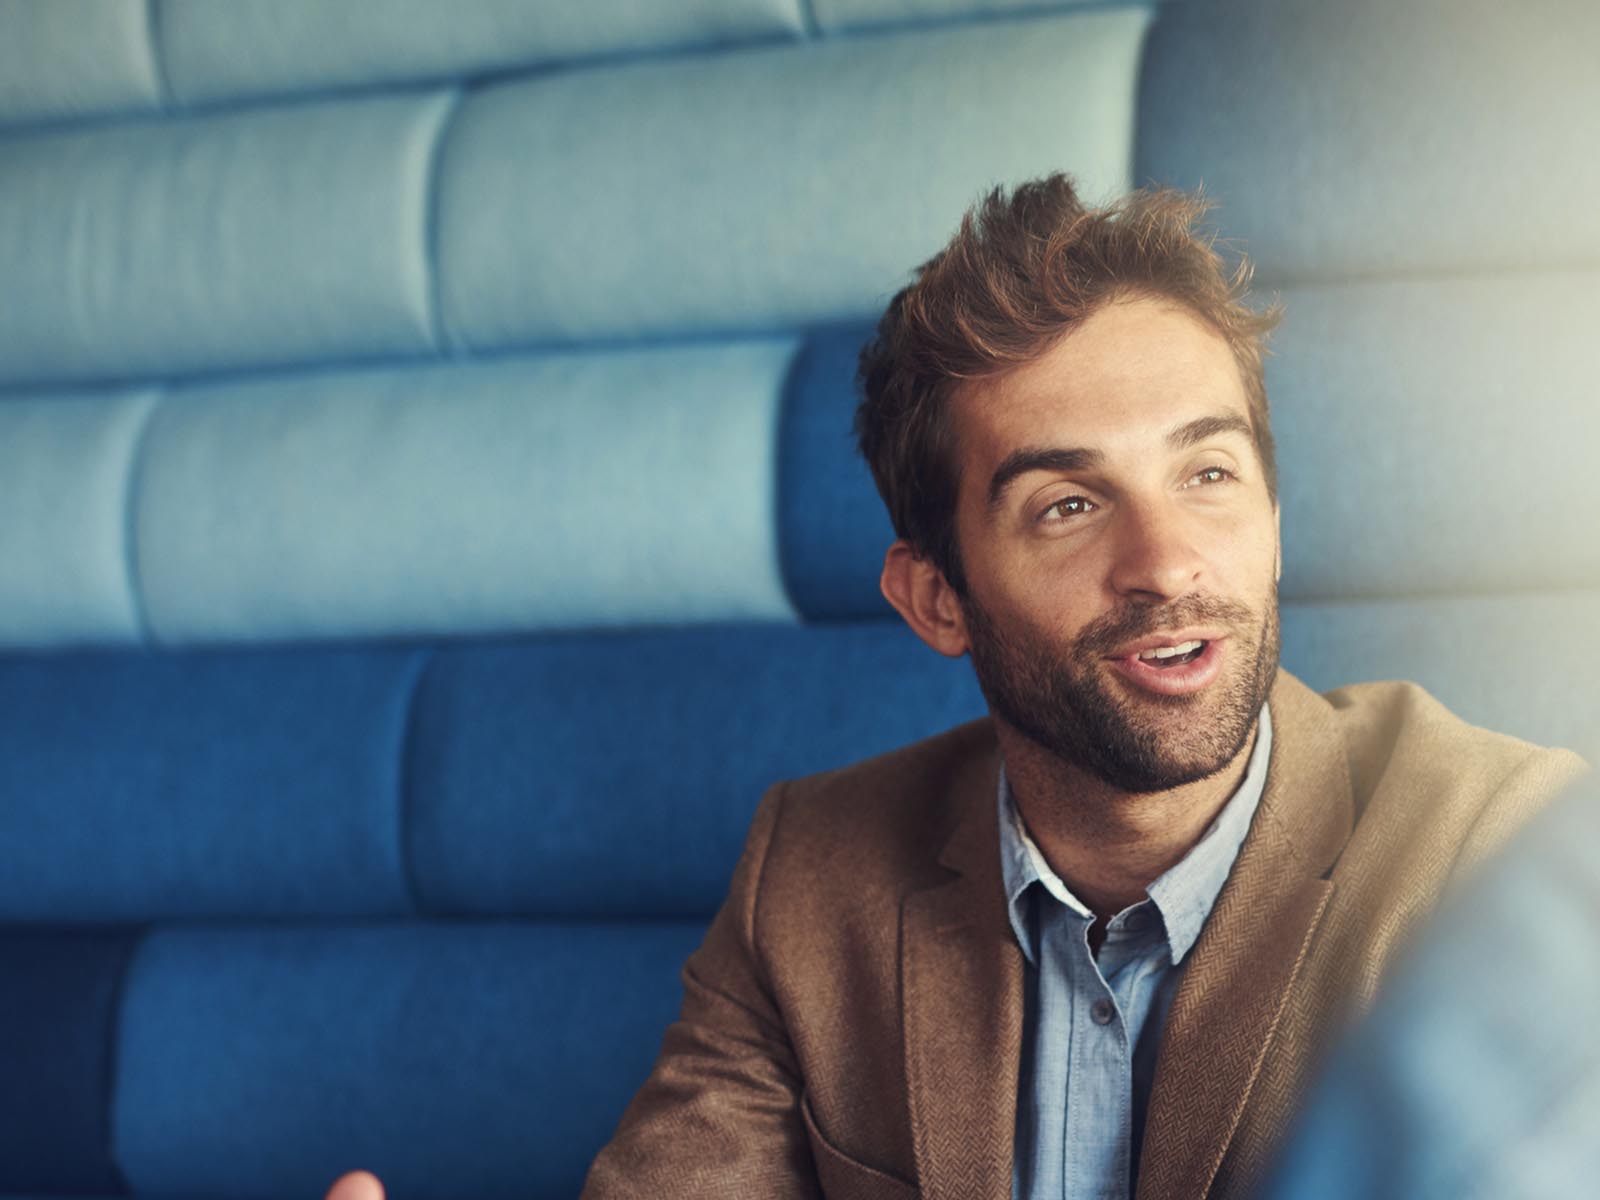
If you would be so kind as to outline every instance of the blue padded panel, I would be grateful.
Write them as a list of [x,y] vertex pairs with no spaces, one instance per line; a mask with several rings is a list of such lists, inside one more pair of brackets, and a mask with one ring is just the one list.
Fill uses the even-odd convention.
[[780,395],[794,343],[778,340],[293,378],[196,389],[168,400],[150,427],[137,523],[148,619],[157,638],[170,642],[467,632],[723,619],[792,620],[781,582],[776,539],[774,456]]
[[149,110],[160,106],[161,87],[150,38],[146,0],[0,0],[0,125],[66,119],[113,110]]
[[521,0],[364,0],[358,5],[315,0],[162,0],[161,27],[166,69],[175,97],[188,102],[312,89],[368,85],[477,74],[601,55],[703,46],[766,37],[797,36],[803,29],[796,0],[591,0],[578,3],[531,3]]
[[410,910],[400,840],[400,765],[407,707],[420,660],[414,652],[390,651],[167,656],[137,654],[12,657],[0,664],[0,919],[47,921],[141,920],[173,916],[394,914]]
[[140,435],[158,396],[151,391],[119,394],[0,399],[0,550],[6,566],[0,573],[0,643],[35,645],[86,640],[137,641],[141,631],[136,588],[129,576],[126,502],[132,488]]
[[1292,290],[1284,296],[1287,313],[1266,372],[1280,454],[1286,594],[1304,598],[1600,585],[1600,479],[1593,462],[1600,439],[1600,407],[1594,403],[1594,347],[1600,274],[1373,283]]
[[[822,31],[830,33],[917,23],[973,19],[990,19],[1011,14],[1024,14],[1103,4],[1106,0],[808,0],[814,10],[817,24]],[[1137,4],[1140,0],[1124,0],[1125,5]]]
[[341,1171],[361,1167],[376,1171],[399,1197],[573,1197],[591,1160],[647,1073],[681,996],[677,968],[699,939],[704,922],[619,926],[586,922],[566,925],[396,925],[361,928],[181,929],[152,933],[132,967],[124,1007],[114,1121],[116,1154],[134,1191],[147,1194],[228,1197],[315,1196]]
[[418,892],[428,911],[643,914],[709,914],[719,904],[758,798],[776,780],[836,767],[945,729],[986,711],[967,662],[940,658],[895,620],[850,626],[698,629],[667,637],[640,633],[565,639],[452,653],[435,661],[419,694],[413,747],[411,833]]
[[885,551],[896,535],[865,463],[856,449],[852,423],[859,394],[855,382],[857,357],[871,327],[853,326],[812,336],[797,359],[786,396],[780,443],[780,527],[785,581],[795,607],[808,620],[864,616],[894,617],[877,586]]
[[1567,267],[1600,261],[1600,80],[1600,6],[1586,0],[1509,4],[1501,0],[1348,0],[1222,0],[1165,5],[1152,34],[1142,75],[1137,178],[1205,189],[1223,205],[1219,221],[1227,234],[1243,238],[1267,282],[1472,268]]
[[113,377],[427,350],[431,343],[426,237],[430,165],[436,137],[453,99],[449,95],[405,95],[16,139],[0,155],[0,261],[6,263],[4,315],[0,320],[0,382]]
[[1419,682],[1467,721],[1546,745],[1600,748],[1600,647],[1590,633],[1600,625],[1600,591],[1474,597],[1443,597],[1340,604],[1289,604],[1283,608],[1284,665],[1320,691],[1364,680],[1405,679]]
[[991,184],[1069,167],[1095,195],[1120,190],[1128,175],[1135,67],[1147,14],[1127,11],[866,38],[562,74],[490,88],[463,101],[440,179],[441,302],[449,330],[472,346],[784,327],[875,314],[912,267],[943,245],[965,208]]
[[137,936],[133,932],[61,931],[0,927],[0,1048],[6,1068],[0,1072],[0,1191],[37,1189],[58,1192],[115,1192],[125,1190],[111,1153],[110,1113],[117,1006],[123,975]]

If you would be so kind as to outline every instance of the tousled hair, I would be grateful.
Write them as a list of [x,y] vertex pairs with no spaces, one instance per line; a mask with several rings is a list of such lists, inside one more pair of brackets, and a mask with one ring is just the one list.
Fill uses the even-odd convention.
[[1182,305],[1224,339],[1235,357],[1246,392],[1254,438],[1270,496],[1276,497],[1275,454],[1263,376],[1264,338],[1280,318],[1276,307],[1259,312],[1246,303],[1250,266],[1242,255],[1230,271],[1210,236],[1196,230],[1211,205],[1199,195],[1172,189],[1141,189],[1102,209],[1084,206],[1066,175],[1056,174],[1011,189],[996,188],[965,214],[956,235],[892,300],[860,356],[859,376],[863,397],[856,414],[856,436],[899,536],[934,563],[960,595],[967,591],[954,526],[959,473],[949,412],[950,397],[967,382],[992,378],[1037,359],[1058,339],[1110,302],[1146,294]]

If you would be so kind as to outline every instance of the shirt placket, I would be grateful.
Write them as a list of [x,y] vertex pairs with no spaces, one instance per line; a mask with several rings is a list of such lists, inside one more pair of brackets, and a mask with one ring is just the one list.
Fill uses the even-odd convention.
[[1070,968],[1079,986],[1069,987],[1063,1002],[1071,1007],[1069,1056],[1072,1066],[1067,1074],[1061,1170],[1064,1200],[1127,1200],[1129,1192],[1128,1162],[1131,1127],[1131,1044],[1122,1010],[1090,952],[1087,943],[1088,920],[1075,915],[1054,923],[1053,935],[1063,943],[1050,947]]

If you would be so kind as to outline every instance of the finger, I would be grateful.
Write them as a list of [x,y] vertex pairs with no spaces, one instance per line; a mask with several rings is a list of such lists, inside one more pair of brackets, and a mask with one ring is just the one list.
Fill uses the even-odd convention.
[[384,1190],[381,1183],[375,1175],[365,1171],[354,1171],[341,1176],[333,1185],[327,1194],[326,1200],[384,1200]]

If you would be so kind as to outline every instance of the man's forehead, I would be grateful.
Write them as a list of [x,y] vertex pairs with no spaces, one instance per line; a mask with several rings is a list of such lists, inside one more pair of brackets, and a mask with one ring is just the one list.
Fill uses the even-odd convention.
[[1021,448],[1045,444],[1094,448],[1130,435],[1146,440],[1168,440],[1175,431],[1203,419],[1225,419],[1249,433],[1251,410],[1238,363],[1224,339],[1187,310],[1165,302],[1141,299],[1107,306],[1050,346],[1040,357],[1001,374],[967,383],[952,396],[952,419],[963,459],[995,462]]

